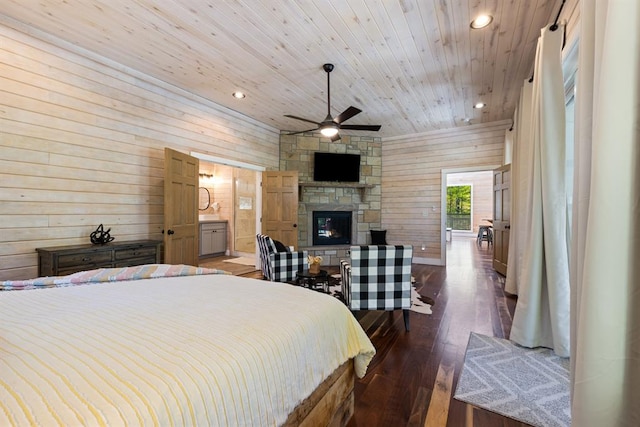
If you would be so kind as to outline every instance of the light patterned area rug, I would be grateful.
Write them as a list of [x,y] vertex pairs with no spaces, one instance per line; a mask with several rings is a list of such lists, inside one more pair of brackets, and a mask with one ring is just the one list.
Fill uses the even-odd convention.
[[471,332],[467,348],[462,372],[460,376],[454,398],[534,426],[547,427],[567,427],[571,425],[569,383],[569,359],[556,356],[552,350],[544,348],[528,349],[517,345],[508,340],[490,337]]

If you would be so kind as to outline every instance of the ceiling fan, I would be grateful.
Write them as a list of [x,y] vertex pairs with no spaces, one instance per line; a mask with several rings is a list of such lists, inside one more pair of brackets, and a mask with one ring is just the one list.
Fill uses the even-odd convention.
[[352,130],[379,131],[382,125],[344,125],[343,123],[362,111],[358,108],[351,106],[334,118],[331,116],[330,93],[330,73],[335,68],[333,64],[328,63],[323,65],[323,69],[327,74],[327,107],[328,113],[326,117],[322,122],[318,122],[304,118],[292,115],[284,115],[287,117],[315,124],[317,127],[303,131],[288,133],[292,135],[319,130],[322,135],[328,137],[333,141],[340,140],[339,129]]

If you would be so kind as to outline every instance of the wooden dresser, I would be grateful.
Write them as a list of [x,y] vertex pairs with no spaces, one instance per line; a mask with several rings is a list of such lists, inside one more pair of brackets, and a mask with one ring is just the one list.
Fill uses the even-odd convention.
[[146,264],[161,263],[160,247],[163,242],[155,240],[138,240],[136,241],[113,242],[103,245],[85,244],[43,248],[37,248],[38,256],[38,273],[39,277],[48,276],[57,276],[71,274],[79,271],[115,267],[125,267]]

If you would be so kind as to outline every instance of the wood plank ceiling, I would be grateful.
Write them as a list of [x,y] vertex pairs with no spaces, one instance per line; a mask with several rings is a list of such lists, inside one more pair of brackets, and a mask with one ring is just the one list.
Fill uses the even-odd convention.
[[[390,137],[512,118],[522,82],[531,74],[537,38],[542,27],[553,22],[561,0],[234,0],[111,0],[107,1],[83,0],[3,0],[0,9],[4,23],[18,21],[227,107],[281,130],[305,130],[313,125],[284,117],[289,113],[321,122],[326,115],[326,75],[322,69],[322,63],[331,62],[336,66],[331,75],[331,103],[333,116],[352,105],[364,111],[346,124],[382,124],[379,136]],[[481,12],[492,14],[495,20],[486,28],[472,31],[468,23]],[[248,96],[240,101],[230,95],[238,89]],[[472,108],[477,101],[488,105],[482,110]]]

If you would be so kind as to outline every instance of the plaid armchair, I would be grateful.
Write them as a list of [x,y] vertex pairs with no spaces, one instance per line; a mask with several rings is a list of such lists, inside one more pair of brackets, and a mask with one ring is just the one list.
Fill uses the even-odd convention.
[[391,310],[402,309],[406,331],[410,330],[409,317],[409,310],[411,306],[411,278],[412,246],[408,245],[368,245],[364,246],[351,246],[350,251],[350,259],[341,261],[342,292],[346,303],[351,310]]
[[256,234],[260,256],[261,268],[264,278],[271,281],[283,282],[295,280],[297,271],[308,269],[307,251],[287,252],[278,252],[275,243],[269,236],[261,234]]

